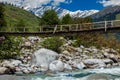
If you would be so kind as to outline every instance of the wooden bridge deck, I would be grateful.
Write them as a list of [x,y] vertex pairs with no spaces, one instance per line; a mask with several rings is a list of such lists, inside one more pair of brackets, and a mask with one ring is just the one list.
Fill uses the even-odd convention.
[[46,35],[44,36],[53,35],[68,35],[66,34],[70,35],[74,35],[79,33],[88,32],[120,32],[120,20],[111,20],[113,21],[109,21],[95,22],[91,23],[77,24],[60,25],[54,25],[56,26],[52,25],[48,25],[39,27],[18,27],[10,28],[6,31],[2,29],[0,29],[0,34],[5,35],[9,34],[10,35]]

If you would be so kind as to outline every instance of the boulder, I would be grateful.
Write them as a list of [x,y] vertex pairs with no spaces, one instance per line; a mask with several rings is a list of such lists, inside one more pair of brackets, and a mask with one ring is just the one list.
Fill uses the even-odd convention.
[[48,64],[41,64],[40,69],[40,71],[44,72],[48,70],[49,69],[48,66],[49,68]]
[[33,44],[29,41],[25,41],[24,43],[24,47],[31,47],[32,45]]
[[107,66],[105,65],[113,62],[109,59],[87,59],[83,61],[87,66],[87,67],[96,68],[102,68]]
[[114,62],[110,59],[103,59],[103,62],[106,64],[112,64]]
[[82,62],[81,62],[77,64],[77,68],[79,69],[83,69],[86,68],[85,64]]
[[75,68],[80,69],[84,69],[86,67],[84,63],[79,60],[76,60],[72,62],[72,66]]
[[8,68],[4,67],[0,67],[0,74],[2,74],[9,73],[9,72]]
[[69,64],[65,63],[64,64],[64,69],[67,70],[72,70],[72,68]]
[[101,59],[87,59],[83,61],[85,64],[92,65],[97,64],[103,62]]
[[22,71],[24,72],[22,73],[29,74],[30,72],[30,71],[26,69]]
[[10,63],[13,64],[14,66],[18,66],[23,63],[19,60],[14,60]]
[[28,39],[30,41],[33,43],[36,41],[39,41],[41,39],[37,36],[29,36]]
[[15,66],[9,61],[6,60],[2,62],[2,66],[7,68],[14,69],[15,69]]
[[57,56],[58,58],[58,53],[55,52],[51,50],[43,48],[40,49],[36,51],[35,52],[32,56],[32,60],[31,61],[32,65],[35,65],[40,66],[46,64],[44,65],[49,65],[52,61],[56,60]]
[[82,48],[77,48],[77,50],[80,54],[81,53],[83,52]]
[[64,63],[62,61],[56,60],[52,62],[51,62],[49,66],[49,69],[54,72],[59,72],[64,70]]

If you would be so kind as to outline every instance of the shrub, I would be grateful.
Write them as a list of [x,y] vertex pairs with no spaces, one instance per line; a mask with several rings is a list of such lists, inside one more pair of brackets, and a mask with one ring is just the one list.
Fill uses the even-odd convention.
[[48,49],[50,49],[54,51],[59,52],[59,47],[63,45],[63,41],[58,37],[53,37],[49,38],[45,39],[45,40],[42,44],[42,46]]
[[7,59],[14,58],[19,55],[19,53],[20,49],[19,44],[21,41],[20,42],[21,38],[19,38],[19,37],[15,39],[15,37],[9,36],[7,36],[5,40],[5,41],[2,42],[0,46],[0,59]]
[[76,40],[73,44],[73,46],[78,47],[81,45],[85,46],[86,47],[96,46],[98,48],[107,47],[105,48],[110,48],[119,49],[120,47],[120,42],[114,37],[115,36],[110,34],[107,38],[104,34],[98,34],[100,33],[95,34],[91,33],[92,34],[80,34],[79,37],[78,36]]

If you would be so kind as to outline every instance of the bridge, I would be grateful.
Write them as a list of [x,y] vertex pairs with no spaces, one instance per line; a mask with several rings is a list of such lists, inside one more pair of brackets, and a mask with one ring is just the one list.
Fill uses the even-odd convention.
[[71,35],[79,35],[79,33],[83,33],[94,32],[105,32],[103,33],[110,32],[120,32],[120,20],[110,20],[112,21],[107,21],[95,22],[89,23],[75,24],[59,25],[46,25],[38,27],[9,27],[9,29],[8,30],[0,29],[0,34],[3,35],[42,35],[44,36],[45,34],[45,36],[52,35],[50,36],[55,35],[68,35],[66,34]]

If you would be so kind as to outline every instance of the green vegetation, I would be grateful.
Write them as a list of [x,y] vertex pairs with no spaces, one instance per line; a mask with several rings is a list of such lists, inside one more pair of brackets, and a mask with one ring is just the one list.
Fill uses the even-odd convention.
[[5,41],[2,42],[0,46],[0,59],[7,59],[14,58],[19,55],[20,49],[19,45],[22,39],[20,38],[22,37],[18,37],[16,38],[12,36],[7,36],[5,40]]
[[78,38],[77,36],[77,40],[73,43],[73,46],[78,47],[81,45],[84,45],[86,47],[97,46],[95,47],[100,48],[104,47],[109,48],[120,49],[120,43],[114,36],[114,35],[109,34],[107,37],[103,34],[96,33],[98,34],[96,34],[93,33],[89,34],[80,34]]
[[[25,31],[23,30],[27,31],[31,31],[30,32],[34,31],[38,31],[40,30],[39,26],[44,25],[52,25],[67,24],[78,24],[82,22],[82,23],[91,22],[91,19],[89,18],[90,19],[86,18],[77,18],[73,19],[69,14],[65,15],[62,19],[59,19],[57,13],[53,10],[46,10],[41,18],[36,17],[36,16],[31,13],[26,11],[21,8],[16,7],[12,5],[6,4],[4,4],[0,3],[1,7],[0,12],[1,16],[0,17],[1,17],[0,20],[1,26],[4,26],[4,28],[0,28],[1,30],[6,31]],[[52,26],[50,27],[46,30],[51,30],[51,27],[55,27],[56,26]],[[13,27],[18,27],[16,28]]]
[[[28,27],[34,27],[32,26],[36,27],[39,26],[39,21],[40,19],[31,13],[22,9],[8,4],[4,4],[4,6],[1,2],[0,5],[3,5],[4,11],[4,16],[0,15],[3,17],[4,17],[4,18],[6,22],[4,26],[5,26],[5,30],[10,30],[10,27],[14,27],[19,25],[18,24],[22,21],[24,21],[24,25]],[[0,11],[1,13],[1,8]]]
[[25,26],[25,24],[23,20],[21,20],[15,25],[19,28],[16,29],[19,31],[23,31],[23,29]]
[[6,22],[4,16],[5,16],[4,13],[5,9],[4,8],[4,4],[0,4],[0,29],[5,27],[6,26]]
[[120,14],[117,14],[116,16],[116,20],[120,20]]
[[45,11],[41,19],[41,25],[55,25],[60,23],[60,21],[58,17],[56,12],[53,10],[49,10]]
[[61,21],[62,24],[72,24],[73,22],[73,21],[72,17],[68,14],[67,14],[64,16],[63,17]]
[[86,18],[74,18],[74,23],[76,24],[85,23],[89,23],[93,22],[92,18],[88,17],[84,17]]
[[63,45],[63,41],[58,37],[50,37],[52,38],[47,38],[42,44],[42,46],[48,49],[50,49],[54,51],[59,52],[59,48]]

